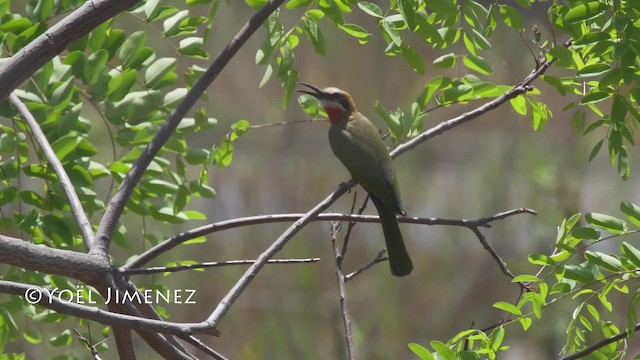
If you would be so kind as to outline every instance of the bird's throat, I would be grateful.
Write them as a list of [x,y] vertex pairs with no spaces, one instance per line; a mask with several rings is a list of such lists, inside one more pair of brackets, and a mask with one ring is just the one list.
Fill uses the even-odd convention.
[[330,123],[333,124],[338,122],[348,117],[348,115],[344,109],[339,107],[329,107],[329,106],[324,108],[324,109],[328,116]]

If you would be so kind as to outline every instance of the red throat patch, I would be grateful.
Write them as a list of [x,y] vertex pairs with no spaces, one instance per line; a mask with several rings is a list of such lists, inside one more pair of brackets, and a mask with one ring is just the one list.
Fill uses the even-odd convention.
[[345,115],[345,111],[341,107],[327,106],[329,107],[324,107],[324,109],[327,114],[329,118],[330,123],[335,123]]

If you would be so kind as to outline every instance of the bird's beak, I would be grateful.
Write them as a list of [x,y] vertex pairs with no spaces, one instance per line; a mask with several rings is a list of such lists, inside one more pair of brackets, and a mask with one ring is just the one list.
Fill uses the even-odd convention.
[[304,93],[312,96],[319,99],[323,97],[325,95],[322,89],[312,84],[304,82],[298,82],[298,84],[305,86],[315,91],[316,92],[312,92],[303,90],[298,90],[298,92]]

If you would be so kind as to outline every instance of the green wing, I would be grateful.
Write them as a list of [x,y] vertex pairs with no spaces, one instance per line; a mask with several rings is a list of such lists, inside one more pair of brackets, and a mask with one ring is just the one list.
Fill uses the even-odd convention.
[[388,208],[397,213],[404,214],[403,206],[400,197],[395,173],[387,149],[377,128],[360,113],[356,113],[346,122],[331,125],[329,133],[329,139],[331,147],[334,153],[347,169],[355,180],[368,192],[375,196]]

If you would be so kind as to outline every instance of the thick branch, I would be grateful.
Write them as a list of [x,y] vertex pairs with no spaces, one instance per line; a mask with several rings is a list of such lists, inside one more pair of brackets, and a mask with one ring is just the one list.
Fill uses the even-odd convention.
[[218,331],[207,324],[199,323],[177,323],[143,318],[105,311],[98,308],[61,300],[56,296],[48,296],[49,292],[45,289],[37,286],[5,281],[0,281],[0,292],[16,295],[23,296],[31,301],[40,305],[58,312],[98,322],[107,325],[121,326],[141,331],[146,331],[187,336],[193,334],[202,334],[217,335]]
[[10,95],[9,100],[28,125],[36,141],[42,149],[44,155],[56,174],[59,182],[67,198],[69,205],[88,249],[90,249],[93,243],[94,235],[93,230],[75,190],[73,184],[67,174],[62,164],[56,155],[45,135],[36,120],[21,100],[14,94]]
[[268,17],[272,13],[282,4],[285,0],[270,0],[264,7],[257,11],[232,39],[213,62],[202,76],[196,82],[159,130],[156,135],[130,169],[108,206],[99,226],[97,234],[97,246],[91,250],[104,256],[108,253],[112,234],[128,200],[133,190],[139,182],[151,161],[171,136],[182,119],[193,106],[208,87],[217,77],[229,61]]
[[108,259],[101,258],[82,253],[66,250],[51,248],[44,245],[36,245],[16,238],[0,235],[0,263],[17,266],[25,269],[74,278],[88,284],[94,284],[100,281],[104,278],[105,274],[109,272],[110,266]]
[[86,2],[80,7],[34,40],[19,51],[0,67],[0,100],[4,99],[24,81],[31,76],[46,63],[65,49],[72,42],[87,34],[102,23],[133,6],[139,0],[92,0]]

